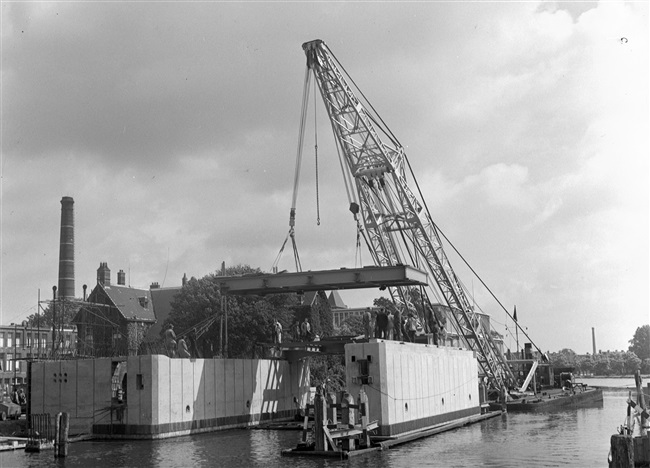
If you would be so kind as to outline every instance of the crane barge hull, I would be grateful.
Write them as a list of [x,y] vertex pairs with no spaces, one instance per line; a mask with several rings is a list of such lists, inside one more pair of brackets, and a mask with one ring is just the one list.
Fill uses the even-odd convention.
[[[537,412],[550,411],[562,408],[591,406],[598,405],[602,406],[603,402],[603,388],[585,387],[573,393],[568,393],[560,389],[555,389],[543,392],[538,395],[525,396],[515,400],[506,402],[506,408],[508,412]],[[502,407],[501,403],[494,402],[490,404],[491,409],[495,410]]]

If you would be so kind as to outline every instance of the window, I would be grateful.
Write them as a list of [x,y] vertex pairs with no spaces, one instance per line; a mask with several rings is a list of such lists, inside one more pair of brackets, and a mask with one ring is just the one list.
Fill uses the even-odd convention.
[[47,333],[42,333],[41,336],[41,347],[46,347],[47,345]]
[[0,347],[4,347],[5,345],[5,334],[4,332],[0,332]]
[[13,355],[11,354],[7,354],[6,357],[6,364],[5,369],[8,371],[12,371],[13,369]]
[[16,332],[15,341],[15,346],[18,347],[21,345],[21,333]]
[[7,335],[7,347],[12,347],[13,345],[13,334],[10,332],[8,332]]
[[20,365],[21,361],[17,360],[15,362],[15,367],[16,371],[20,371],[20,367],[21,367]]

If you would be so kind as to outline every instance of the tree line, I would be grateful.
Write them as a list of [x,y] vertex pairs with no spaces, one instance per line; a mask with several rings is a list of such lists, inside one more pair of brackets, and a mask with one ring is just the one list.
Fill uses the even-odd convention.
[[606,376],[615,376],[632,375],[636,370],[640,370],[642,374],[650,374],[650,325],[643,325],[637,329],[633,337],[629,341],[630,346],[627,351],[614,351],[600,352],[595,355],[579,355],[572,350],[567,348],[549,354],[550,361],[553,368],[573,367],[578,374],[590,374]]

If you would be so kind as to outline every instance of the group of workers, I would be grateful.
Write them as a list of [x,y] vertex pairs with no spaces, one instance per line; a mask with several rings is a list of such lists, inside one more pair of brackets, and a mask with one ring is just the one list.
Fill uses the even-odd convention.
[[185,338],[182,337],[177,340],[176,334],[173,329],[174,328],[173,324],[169,324],[166,329],[163,336],[166,350],[169,357],[172,358],[176,357],[181,358],[190,358],[191,356]]
[[[290,332],[291,336],[290,337],[293,341],[298,342],[319,341],[320,339],[319,334],[314,334],[309,320],[306,316],[302,322],[296,321],[292,326]],[[273,325],[273,340],[274,344],[278,344],[282,343],[283,335],[283,326],[276,318]]]
[[21,386],[20,388],[14,387],[13,391],[11,394],[11,401],[16,404],[23,406],[26,405],[27,399],[26,400],[26,395],[23,388]]
[[[362,318],[365,337],[391,340],[415,342],[416,334],[426,331],[419,319],[412,311],[403,315],[398,308],[392,312],[384,308],[379,308],[374,317],[369,308],[365,311]],[[163,334],[165,349],[169,357],[190,358],[191,354],[184,336],[178,339],[174,331],[174,326],[170,322]],[[444,344],[445,336],[445,317],[429,307],[425,312],[425,318],[428,331],[433,334],[434,344]],[[312,333],[312,327],[306,316],[302,322],[296,321],[290,329],[296,342],[319,341],[319,336]],[[274,344],[281,344],[283,337],[283,326],[277,318],[273,322],[272,336]]]
[[[418,334],[425,333],[425,328],[420,320],[415,313],[411,312],[404,314],[398,309],[392,311],[385,308],[380,308],[376,313],[374,317],[370,309],[365,310],[362,318],[363,320],[364,334],[367,339],[376,338],[390,340],[414,342]],[[433,336],[434,344],[444,344],[445,336],[445,325],[446,319],[431,308],[427,308],[425,312],[426,327]]]

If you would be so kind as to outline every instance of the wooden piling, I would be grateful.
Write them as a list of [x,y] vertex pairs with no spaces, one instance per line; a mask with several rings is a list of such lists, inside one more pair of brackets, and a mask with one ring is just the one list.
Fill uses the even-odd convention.
[[328,392],[326,396],[327,415],[328,423],[334,425],[336,425],[338,421],[337,418],[337,400],[335,392]]
[[326,414],[325,399],[320,386],[318,386],[314,399],[314,425],[315,451],[326,451],[328,446],[326,435],[325,436]]
[[58,456],[58,449],[60,437],[60,430],[61,414],[60,412],[56,414],[55,419],[55,426],[54,447],[54,455],[56,459]]
[[[348,392],[344,392],[340,406],[341,406],[341,423],[349,427],[353,427],[355,423],[354,399]],[[353,451],[355,448],[355,439],[346,437],[342,439],[342,450],[349,451]]]
[[630,435],[622,435],[616,434],[611,436],[610,445],[611,460],[609,464],[609,468],[634,468],[634,438]]
[[68,412],[60,413],[62,412],[56,414],[55,429],[55,437],[54,441],[55,447],[54,454],[55,458],[62,457],[66,457],[68,452],[68,446],[69,424],[70,419]]
[[[638,370],[635,374],[635,379],[637,394],[637,402],[633,402],[631,391],[629,393],[627,403],[627,415],[625,424],[621,427],[620,434],[616,434],[611,437],[610,446],[609,468],[632,468],[636,466],[648,466],[650,463],[650,434],[648,430],[648,412],[643,391],[640,373]],[[639,436],[634,437],[634,421],[639,417]]]
[[369,407],[368,398],[362,386],[359,393],[358,403],[361,426],[363,432],[361,438],[360,445],[362,448],[366,448],[370,447],[370,434],[368,430],[369,418],[368,413]]
[[640,411],[641,415],[640,420],[640,436],[647,436],[648,414],[644,392],[643,393],[642,381],[640,373],[640,369],[635,372],[635,381],[637,393],[637,403],[640,407]]

